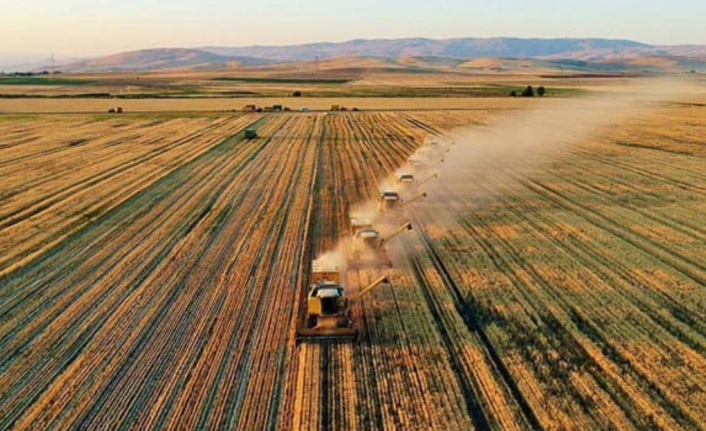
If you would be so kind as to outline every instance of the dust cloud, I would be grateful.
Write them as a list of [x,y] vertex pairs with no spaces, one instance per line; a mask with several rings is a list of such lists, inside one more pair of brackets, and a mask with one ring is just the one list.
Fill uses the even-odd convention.
[[[452,205],[454,199],[463,199],[465,204],[480,204],[489,199],[502,187],[511,186],[520,178],[531,178],[543,167],[590,139],[600,138],[609,128],[618,125],[622,121],[647,113],[664,103],[678,101],[700,90],[685,82],[652,79],[647,81],[636,81],[618,90],[595,96],[567,99],[537,99],[528,102],[537,104],[533,108],[510,115],[484,126],[476,126],[459,129],[440,139],[429,139],[443,145],[447,141],[448,152],[442,156],[446,162],[432,171],[440,176],[422,187],[429,194],[423,205]],[[407,165],[397,172],[410,170]],[[407,210],[414,212],[414,204]]]
[[[452,225],[458,215],[454,207],[472,208],[490,201],[499,191],[518,183],[518,178],[529,179],[543,167],[589,139],[599,138],[610,128],[629,118],[648,112],[663,103],[678,101],[703,89],[697,89],[685,82],[652,79],[647,81],[635,81],[616,90],[589,97],[565,99],[538,99],[527,102],[536,104],[532,108],[507,115],[484,126],[474,126],[455,130],[447,135],[431,138],[411,156],[392,178],[385,178],[379,181],[379,190],[397,191],[406,203],[403,212],[394,217],[380,215],[375,201],[362,203],[351,209],[351,217],[369,221],[384,236],[406,221]],[[335,249],[317,258],[335,261],[340,269],[344,269],[350,257],[351,239],[340,241]],[[410,251],[396,245],[389,252],[394,261],[401,258]],[[414,182],[404,183],[399,180],[402,174],[413,174]],[[427,198],[408,203],[424,191]]]

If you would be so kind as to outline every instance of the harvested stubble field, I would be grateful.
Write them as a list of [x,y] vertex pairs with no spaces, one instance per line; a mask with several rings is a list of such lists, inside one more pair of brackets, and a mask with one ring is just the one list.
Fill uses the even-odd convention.
[[[297,97],[277,97],[267,98],[250,97],[246,98],[233,98],[211,99],[201,98],[149,99],[42,99],[30,98],[0,99],[0,113],[53,113],[63,115],[67,113],[105,113],[111,108],[117,105],[123,107],[126,113],[170,112],[175,113],[186,111],[197,112],[205,112],[241,110],[247,103],[262,106],[281,104],[297,111],[303,108],[314,110],[328,110],[332,105],[339,104],[350,109],[355,108],[367,110],[443,110],[457,109],[462,110],[508,109],[528,107],[529,103],[527,99],[505,97],[501,98],[439,97],[441,98],[403,97]],[[561,100],[547,101],[545,103],[561,103]]]
[[[353,315],[362,333],[355,344],[294,344],[294,330],[300,298],[307,287],[310,260],[347,235],[350,208],[375,196],[379,181],[389,177],[427,137],[508,114],[501,110],[169,117],[5,117],[0,124],[0,429],[496,429],[703,429],[706,422],[706,151],[706,107],[667,106],[628,120],[603,137],[563,151],[560,157],[532,174],[505,168],[512,181],[491,187],[482,181],[446,184],[450,205],[422,201],[407,211],[417,228],[395,245],[394,286],[380,287],[354,306]],[[379,275],[379,270],[348,270],[345,285],[352,292]],[[241,131],[254,124],[263,138],[245,141]]]

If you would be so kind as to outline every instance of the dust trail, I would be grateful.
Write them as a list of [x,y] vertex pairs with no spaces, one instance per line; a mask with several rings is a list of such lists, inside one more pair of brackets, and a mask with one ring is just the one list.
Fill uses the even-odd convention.
[[590,138],[600,137],[609,128],[628,118],[643,114],[655,108],[665,101],[675,101],[695,93],[696,87],[687,83],[654,79],[654,80],[634,82],[630,87],[619,92],[606,93],[598,96],[560,100],[536,100],[537,107],[497,121],[485,127],[475,126],[454,131],[449,136],[455,143],[444,156],[446,162],[435,170],[440,177],[422,187],[430,194],[423,204],[444,206],[453,205],[455,199],[463,199],[465,204],[481,204],[492,196],[499,188],[512,185],[516,177],[531,177],[540,169]]
[[[486,126],[474,126],[453,131],[447,136],[430,138],[426,145],[420,147],[396,173],[395,177],[379,180],[379,190],[397,191],[407,202],[422,192],[427,192],[427,198],[405,206],[403,213],[392,218],[378,213],[376,201],[362,203],[351,210],[351,217],[366,219],[378,229],[383,237],[398,225],[410,219],[426,224],[432,222],[438,225],[454,225],[458,216],[454,206],[472,207],[488,202],[500,190],[513,185],[518,177],[531,177],[539,169],[589,138],[599,137],[608,128],[627,118],[649,111],[664,101],[675,101],[694,94],[697,87],[685,82],[652,79],[647,81],[634,81],[626,88],[591,97],[568,99],[539,99],[532,101],[537,106],[493,122]],[[351,240],[341,242],[325,257],[336,260],[343,269],[350,256]],[[398,181],[401,174],[412,174],[415,182],[406,184]],[[393,247],[396,259],[406,252],[400,247]]]
[[315,260],[324,267],[338,270],[341,273],[345,273],[347,268],[348,254],[350,247],[350,239],[346,238],[338,241],[334,249],[326,251],[316,256]]
[[[622,121],[649,113],[664,103],[677,102],[698,94],[705,95],[704,86],[685,81],[651,79],[631,82],[629,86],[596,96],[561,100],[534,100],[536,107],[497,120],[485,126],[476,125],[455,130],[446,137],[431,137],[425,146],[428,150],[432,141],[442,150],[426,161],[445,158],[445,163],[432,169],[405,165],[398,170],[397,174],[413,172],[416,179],[438,173],[437,178],[420,187],[429,197],[405,208],[406,215],[426,230],[452,229],[467,210],[486,204],[519,184],[518,178],[533,179],[550,163],[560,161],[562,157],[588,140],[599,138]],[[409,257],[410,250],[394,247],[394,260],[400,261]],[[418,152],[410,158],[423,158]],[[405,198],[411,194],[405,191]]]

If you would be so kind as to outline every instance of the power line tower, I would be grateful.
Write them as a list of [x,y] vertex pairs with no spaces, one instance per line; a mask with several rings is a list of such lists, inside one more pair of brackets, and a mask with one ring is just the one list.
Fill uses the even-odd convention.
[[53,75],[55,72],[55,58],[54,53],[51,53],[50,58],[50,73]]

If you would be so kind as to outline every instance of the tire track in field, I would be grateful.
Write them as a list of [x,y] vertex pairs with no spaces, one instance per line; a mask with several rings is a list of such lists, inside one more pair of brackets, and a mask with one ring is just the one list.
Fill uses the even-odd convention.
[[622,162],[616,160],[586,152],[587,151],[579,151],[575,152],[582,157],[596,161],[604,165],[619,169],[623,169],[641,176],[665,183],[673,186],[702,196],[706,196],[706,187],[694,184],[681,180],[669,177],[665,175],[654,172],[648,169],[638,167],[628,163]]
[[[395,418],[382,410],[389,396],[403,396],[395,393],[385,396],[388,390],[378,384],[388,378],[377,375],[376,367],[380,367],[375,338],[380,335],[366,331],[361,332],[359,343],[353,351],[353,363],[359,364],[355,379],[355,393],[358,415],[352,417],[341,412],[351,399],[339,386],[344,383],[336,379],[352,377],[339,372],[344,367],[339,358],[348,357],[352,346],[345,344],[334,344],[300,345],[300,362],[316,354],[316,360],[308,359],[310,363],[302,364],[298,371],[298,387],[303,387],[307,378],[316,378],[319,388],[306,390],[311,397],[297,402],[296,425],[312,429],[326,429],[330,426],[346,426],[354,423],[382,430],[393,423],[403,427],[409,411]],[[415,142],[401,132],[396,116],[376,114],[367,117],[331,116],[326,118],[332,124],[330,140],[324,140],[324,145],[332,139],[339,154],[337,159],[346,161],[352,174],[346,169],[333,169],[333,175],[324,174],[326,184],[347,184],[343,191],[335,189],[324,195],[330,201],[323,205],[321,217],[329,217],[333,214],[338,214],[326,224],[318,221],[317,225],[341,225],[319,233],[325,235],[316,241],[316,249],[320,251],[327,249],[322,244],[332,242],[326,235],[339,236],[338,232],[348,232],[348,218],[342,215],[347,213],[346,208],[357,202],[364,202],[376,195],[377,179],[390,175],[399,164],[414,150]],[[355,320],[365,326],[373,325],[362,307],[354,307]],[[359,272],[350,272],[347,285],[349,290],[363,282],[363,274]],[[427,405],[425,415],[431,414],[434,407]],[[310,421],[304,416],[308,413],[316,416]],[[367,158],[376,162],[372,165],[365,163]],[[404,329],[405,322],[400,320],[398,324]],[[330,206],[342,208],[331,211]],[[348,199],[341,199],[337,196],[343,195]],[[408,340],[406,349],[411,349]],[[341,183],[340,176],[346,177]],[[327,169],[328,163],[321,168]]]
[[[660,226],[665,226],[689,237],[706,241],[706,231],[695,225],[655,211],[649,211],[628,203],[623,203],[621,207],[626,208],[646,219],[655,222]],[[695,307],[686,308],[687,304],[683,304],[680,300],[669,295],[667,288],[661,288],[658,297],[669,304],[675,317],[691,327],[701,328],[701,334],[706,334],[703,319],[706,318],[704,311]],[[588,193],[605,204],[611,204],[616,203],[604,195],[613,196],[611,192],[601,190],[594,186],[562,177],[562,181]],[[622,269],[623,277],[626,281],[632,279],[633,282],[639,279],[642,286],[654,285],[644,278],[632,273],[621,265],[620,262],[613,261],[612,265]],[[640,190],[641,194],[656,196],[658,196],[646,190]],[[611,180],[625,185],[627,187],[631,187],[629,183]],[[691,318],[692,313],[698,315],[698,319]]]
[[[669,295],[667,287],[660,287],[654,291],[656,282],[634,273],[625,265],[618,260],[612,259],[605,251],[585,240],[565,241],[560,241],[553,237],[550,231],[527,215],[544,218],[545,222],[549,222],[551,218],[545,215],[540,215],[534,207],[520,203],[522,210],[514,210],[509,203],[502,195],[498,194],[495,199],[505,203],[508,210],[515,217],[530,226],[546,240],[550,242],[559,250],[566,253],[592,270],[602,279],[610,281],[610,285],[619,285],[622,289],[615,289],[616,294],[625,298],[640,309],[646,318],[663,327],[671,334],[702,354],[706,354],[706,346],[702,337],[698,340],[693,338],[686,330],[695,330],[702,336],[706,333],[702,316],[691,316],[699,311],[686,308],[685,304]],[[668,305],[671,318],[681,323],[681,326],[661,314],[655,316],[653,311],[664,305]],[[649,300],[642,298],[642,295],[647,296]]]
[[608,232],[684,275],[703,288],[706,288],[706,266],[699,263],[694,260],[651,240],[643,235],[624,227],[602,212],[579,203],[564,193],[558,191],[547,185],[531,180],[526,180],[520,177],[514,177],[528,189],[542,196],[560,207],[579,215],[592,224]]
[[[696,339],[688,332],[691,328],[685,324],[680,327],[666,317],[656,313],[664,305],[660,302],[661,296],[648,295],[655,300],[648,304],[640,295],[650,291],[651,283],[645,279],[641,279],[642,286],[635,286],[635,277],[625,270],[621,264],[607,258],[597,249],[590,247],[586,241],[578,241],[574,244],[561,243],[525,215],[535,212],[527,207],[524,212],[516,211],[511,211],[514,215],[523,220],[548,240],[554,244],[559,252],[568,254],[578,261],[583,263],[585,268],[589,269],[597,275],[599,279],[606,280],[611,287],[618,285],[618,289],[612,289],[614,295],[618,298],[623,298],[629,306],[637,307],[644,319],[655,325],[655,329],[643,328],[643,334],[651,338],[652,344],[661,346],[661,351],[666,352],[674,351],[674,343],[683,343],[703,357],[705,352],[704,348],[703,337]],[[578,321],[589,320],[575,309],[571,311]],[[649,380],[645,387],[650,389],[655,383],[654,378]],[[606,303],[613,303],[613,296],[605,300]],[[561,291],[555,290],[557,296],[562,296]],[[575,308],[579,306],[571,306],[567,299],[567,306]],[[675,338],[668,340],[667,333]],[[690,321],[697,322],[693,319],[686,319],[685,323]],[[666,334],[657,332],[660,330],[666,331]],[[598,327],[591,323],[598,331]]]
[[[478,319],[477,306],[473,300],[467,301],[455,282],[431,240],[424,231],[423,225],[418,217],[412,216],[414,222],[423,245],[435,269],[442,279],[445,286],[451,295],[457,313],[462,319],[469,331],[477,334],[481,343],[510,393],[522,412],[524,419],[532,429],[543,429],[537,417],[516,383]],[[476,419],[478,425],[488,428],[488,418],[483,421]],[[468,405],[469,409],[477,408],[475,405]]]
[[[551,308],[541,303],[539,298],[524,292],[532,291],[525,281],[515,275],[509,264],[510,261],[522,268],[523,272],[529,275],[531,281],[539,285],[547,292],[552,292],[552,302],[557,301],[562,304],[562,308],[576,327],[598,345],[608,358],[621,358],[622,356],[608,340],[602,335],[600,330],[576,308],[563,299],[563,295],[552,287],[532,266],[528,264],[515,247],[506,240],[497,237],[492,240],[500,245],[496,247],[480,233],[475,231],[480,227],[487,228],[483,221],[473,215],[472,209],[466,207],[464,211],[465,217],[461,223],[483,248],[488,256],[494,256],[492,261],[502,262],[497,268],[508,275],[518,290],[531,305],[537,310],[547,310]],[[676,412],[676,418],[683,424],[692,429],[697,429],[691,417],[659,391],[654,389],[649,378],[637,370],[631,368],[627,370],[635,375],[642,389],[652,394],[654,399],[665,411]],[[552,314],[542,316],[542,320],[551,319],[545,324],[550,327],[553,333],[563,333],[562,338],[573,340],[574,347],[582,351],[581,357],[590,357],[589,353],[585,350],[581,341],[575,339],[574,335],[565,328],[562,321],[567,322],[566,317],[558,318]],[[635,401],[627,393],[623,392],[622,385],[608,382],[603,372],[591,372],[598,381],[604,381],[603,389],[608,391],[617,403],[624,406],[624,400]],[[638,417],[631,415],[635,425],[639,428],[647,426],[646,416]],[[625,370],[625,362],[617,362]]]
[[[462,390],[466,411],[472,419],[475,429],[482,430],[491,430],[490,419],[488,418],[479,401],[480,397],[477,388],[475,388],[470,377],[466,374],[465,369],[455,352],[456,350],[452,338],[444,326],[442,315],[436,300],[432,296],[429,283],[423,275],[424,271],[421,263],[419,259],[413,257],[411,260],[415,278],[423,293],[438,331],[441,336],[449,360],[452,365],[454,376]],[[461,316],[468,315],[464,312]]]
[[[635,276],[625,270],[621,264],[605,256],[602,252],[585,241],[559,242],[549,231],[528,215],[540,217],[536,209],[529,205],[524,205],[516,209],[499,194],[495,198],[504,201],[508,212],[514,217],[530,226],[533,231],[554,245],[559,253],[565,253],[577,261],[583,263],[582,267],[589,269],[611,286],[617,284],[620,288],[612,290],[614,294],[625,299],[627,304],[637,306],[645,318],[662,328],[692,348],[704,352],[700,341],[690,340],[688,335],[683,332],[684,328],[678,329],[672,324],[654,316],[653,310],[659,309],[659,303],[648,303],[638,296],[635,285]],[[644,420],[645,414],[641,417],[635,416],[634,412],[641,410],[627,394],[615,390],[625,385],[617,381],[610,383],[604,376],[611,375],[607,370],[595,374],[595,379],[605,382],[601,385],[631,418],[637,427],[647,426]],[[559,289],[551,288],[550,284],[546,282],[545,287],[551,290],[553,297],[561,300],[572,319],[590,329],[587,335],[594,337],[599,331],[598,327],[586,317],[572,304],[570,299],[563,299],[566,295]],[[610,353],[610,357],[622,357],[609,341],[601,337],[602,350]],[[679,411],[676,405],[662,395],[658,395],[658,401],[669,410]],[[653,385],[653,380],[637,372],[646,394]],[[628,361],[615,362],[624,369],[623,373],[636,371],[627,368]],[[641,294],[651,286],[647,280],[642,280],[642,286]],[[496,239],[505,247],[512,247],[506,240]],[[482,221],[478,220],[474,223],[488,228]],[[541,216],[541,220],[548,221],[546,216]],[[537,278],[543,278],[538,273]],[[681,412],[680,416],[687,416]]]

